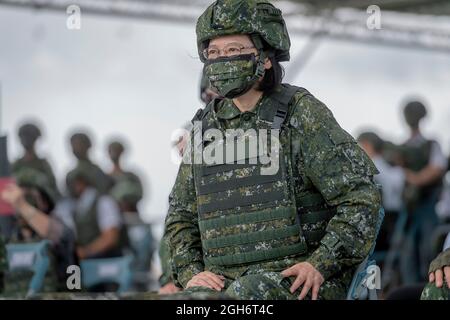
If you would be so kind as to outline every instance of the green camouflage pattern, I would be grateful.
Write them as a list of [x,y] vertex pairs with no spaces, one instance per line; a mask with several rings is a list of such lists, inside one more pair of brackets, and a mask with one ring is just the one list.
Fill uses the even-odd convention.
[[57,189],[54,188],[52,182],[48,178],[48,176],[37,170],[29,167],[23,167],[15,171],[14,176],[18,185],[24,187],[32,187],[37,189],[47,194],[47,195],[55,205],[59,198],[59,193]]
[[434,272],[439,269],[443,269],[446,266],[450,266],[450,248],[447,249],[439,254],[431,263],[428,272],[430,273]]
[[[221,292],[203,287],[192,287],[180,293],[176,294],[181,297],[195,297],[199,296],[205,299],[214,299],[220,297],[226,297],[227,299],[246,300],[297,300],[301,291],[301,287],[291,294],[290,289],[294,279],[282,277],[279,272],[259,272],[261,273],[247,274],[242,276],[233,281],[226,279],[224,288]],[[345,298],[348,290],[346,283],[349,282],[350,272],[344,275],[345,279],[331,279],[323,284],[319,290],[318,300],[332,300]],[[310,291],[305,298],[306,301],[312,299]]]
[[260,36],[275,52],[278,61],[289,61],[290,40],[281,11],[273,6],[270,2],[258,0],[218,0],[208,7],[204,13],[199,18],[196,26],[197,42],[200,59],[204,61],[203,51],[206,47],[207,41],[220,36],[236,34],[255,34]]
[[142,199],[143,195],[143,190],[142,185],[139,180],[131,179],[124,177],[115,181],[117,181],[113,187],[110,192],[111,195],[116,201],[121,202],[123,201],[132,204],[136,204]]
[[24,168],[36,170],[46,176],[51,189],[54,190],[56,197],[58,198],[60,197],[60,193],[58,189],[55,177],[52,169],[50,165],[46,159],[37,157],[32,160],[26,160],[23,158],[18,159],[12,164],[11,169],[14,176],[21,172]]
[[163,286],[171,282],[173,282],[172,273],[173,275],[172,266],[172,261],[170,251],[170,245],[167,239],[167,237],[163,236],[160,242],[159,253],[160,260],[161,264],[162,273],[159,279],[159,283],[162,287]]
[[[372,176],[378,172],[372,162],[352,137],[339,126],[329,109],[322,103],[311,95],[303,97],[298,93],[290,103],[286,132],[280,136],[281,146],[291,160],[293,169],[288,181],[298,197],[320,193],[328,205],[337,208],[337,214],[326,224],[321,222],[304,225],[303,230],[320,230],[324,232],[323,238],[315,245],[310,245],[307,253],[300,256],[291,256],[276,260],[233,267],[224,267],[209,265],[206,270],[222,275],[233,281],[245,274],[259,274],[267,272],[279,272],[301,261],[308,261],[322,274],[326,282],[335,279],[347,288],[355,268],[367,256],[375,240],[377,218],[380,207],[380,194]],[[198,223],[198,207],[193,165],[182,162],[174,187],[169,197],[169,209],[166,221],[166,232],[172,252],[174,280],[184,287],[194,275],[205,270],[201,238]],[[222,100],[214,111],[210,112],[206,117],[206,122],[210,124],[220,119],[225,129],[246,129],[256,128],[256,122],[261,121],[258,115],[260,109],[277,108],[276,102],[265,94],[253,111],[243,113],[228,99]],[[345,295],[338,294],[333,298],[345,298]]]
[[231,98],[242,94],[250,89],[256,82],[260,78],[255,76],[255,67],[256,63],[255,58],[248,56],[248,58],[244,59],[240,56],[236,58],[217,59],[209,61],[205,64],[204,71],[210,82],[213,88],[215,88],[221,96]]
[[447,285],[445,281],[444,282],[443,287],[440,288],[436,287],[435,283],[428,283],[425,287],[423,291],[421,296],[421,300],[450,300],[450,290]]

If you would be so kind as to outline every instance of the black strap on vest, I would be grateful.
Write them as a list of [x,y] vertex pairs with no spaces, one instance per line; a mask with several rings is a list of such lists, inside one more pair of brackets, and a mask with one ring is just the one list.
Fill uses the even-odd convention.
[[[282,84],[280,90],[270,96],[279,103],[275,114],[273,119],[271,128],[279,130],[287,118],[289,109],[289,105],[293,98],[297,93],[301,93],[301,97],[311,94],[307,90],[301,87],[294,86],[286,84]],[[203,109],[199,109],[192,120],[192,122],[197,121],[203,121],[208,113],[224,98],[215,98]],[[205,131],[206,127],[203,127],[203,131]],[[204,126],[207,123],[203,123]]]
[[279,102],[278,108],[275,114],[272,124],[272,129],[281,129],[282,124],[286,121],[288,114],[290,104],[293,98],[298,92],[302,93],[302,97],[306,95],[310,94],[306,89],[299,87],[283,84],[282,86],[282,90],[272,95],[273,99]]

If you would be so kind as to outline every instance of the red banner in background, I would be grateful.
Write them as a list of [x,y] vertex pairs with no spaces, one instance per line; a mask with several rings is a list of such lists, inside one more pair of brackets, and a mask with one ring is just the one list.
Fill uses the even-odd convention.
[[15,214],[14,213],[14,209],[8,204],[1,200],[1,194],[7,185],[14,183],[14,179],[9,177],[0,177],[0,216],[11,215]]

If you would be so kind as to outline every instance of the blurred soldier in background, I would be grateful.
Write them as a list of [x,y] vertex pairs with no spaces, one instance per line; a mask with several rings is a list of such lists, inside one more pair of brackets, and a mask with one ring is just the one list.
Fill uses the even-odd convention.
[[39,128],[35,124],[31,123],[26,123],[19,128],[18,133],[19,138],[22,146],[24,150],[24,153],[22,157],[18,159],[13,163],[11,168],[13,173],[17,172],[23,168],[32,168],[46,175],[51,186],[56,192],[59,197],[59,193],[53,171],[48,161],[44,158],[39,158],[36,152],[35,147],[37,141],[41,136],[41,132]]
[[420,121],[427,116],[427,110],[421,102],[415,101],[408,103],[404,109],[404,116],[411,133],[409,138],[402,146],[402,159],[406,174],[406,183],[404,195],[405,204],[410,216],[409,224],[404,247],[402,251],[401,266],[401,273],[405,284],[423,281],[426,277],[428,265],[431,260],[431,245],[429,238],[434,228],[438,223],[435,208],[441,189],[443,176],[447,168],[447,161],[438,142],[425,138],[422,134],[420,128]]
[[[23,168],[15,173],[17,184],[8,185],[1,195],[2,199],[8,203],[16,210],[15,223],[9,239],[7,239],[8,243],[32,243],[47,239],[51,242],[49,253],[51,262],[50,268],[45,277],[43,292],[51,292],[65,290],[66,270],[69,265],[76,264],[74,234],[56,215],[55,209],[57,193],[47,176],[40,172],[31,168]],[[4,294],[8,296],[23,296],[27,293],[29,283],[33,275],[32,271],[6,271],[5,278]]]
[[396,220],[402,208],[403,203],[402,199],[402,195],[405,182],[405,175],[403,169],[398,166],[392,166],[383,158],[383,152],[384,142],[375,132],[364,132],[359,135],[357,140],[361,146],[366,152],[372,160],[380,173],[373,179],[382,186],[382,200],[385,211],[385,217],[379,234],[377,240],[376,251],[384,251],[389,249],[389,242],[394,230]]
[[111,191],[111,196],[117,201],[122,215],[125,228],[127,232],[128,240],[128,250],[133,253],[135,258],[133,264],[134,289],[137,291],[148,291],[148,285],[150,280],[149,275],[152,257],[155,247],[151,226],[143,221],[140,216],[138,208],[138,204],[142,197],[142,186],[139,180],[131,179],[122,179],[115,183]]
[[205,106],[207,105],[213,100],[219,96],[215,89],[212,87],[208,78],[205,74],[204,70],[203,70],[201,78],[200,89],[200,98],[202,102],[203,102]]
[[116,182],[110,193],[113,198],[115,199],[118,204],[126,225],[135,225],[144,223],[140,216],[138,208],[138,204],[142,197],[142,186],[138,180],[132,180],[124,179]]
[[70,140],[72,151],[74,155],[78,161],[77,165],[82,165],[85,169],[89,171],[89,174],[92,179],[94,187],[101,193],[107,193],[113,185],[113,180],[100,169],[100,167],[92,162],[89,157],[89,151],[92,146],[91,141],[87,134],[83,133],[75,133],[71,136]]
[[121,163],[121,159],[125,151],[124,144],[118,141],[114,141],[109,144],[108,149],[108,153],[111,161],[113,165],[113,168],[109,175],[113,180],[115,185],[116,184],[122,181],[128,181],[132,182],[135,188],[139,189],[133,194],[137,196],[136,203],[143,198],[143,187],[140,178],[134,173],[130,171],[126,171],[122,168]]
[[122,256],[122,247],[127,243],[126,231],[123,227],[123,219],[120,213],[119,207],[111,196],[102,194],[94,187],[94,183],[91,164],[82,161],[78,166],[67,175],[67,187],[71,197],[60,203],[56,211],[63,221],[75,231],[77,246],[77,254],[80,259]]

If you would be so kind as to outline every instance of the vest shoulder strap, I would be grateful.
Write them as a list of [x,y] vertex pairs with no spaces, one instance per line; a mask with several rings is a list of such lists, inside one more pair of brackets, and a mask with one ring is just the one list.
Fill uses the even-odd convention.
[[195,115],[191,121],[193,122],[198,121],[202,121],[206,116],[217,104],[219,102],[223,99],[219,97],[220,98],[215,98],[207,104],[205,108],[199,108]]
[[301,98],[307,95],[310,95],[309,91],[304,88],[299,87],[286,84],[281,85],[281,90],[273,94],[272,97],[275,100],[279,102],[278,108],[275,114],[272,124],[272,129],[281,129],[282,124],[286,121],[288,114],[290,104],[294,96],[299,93],[301,95],[300,99]]

